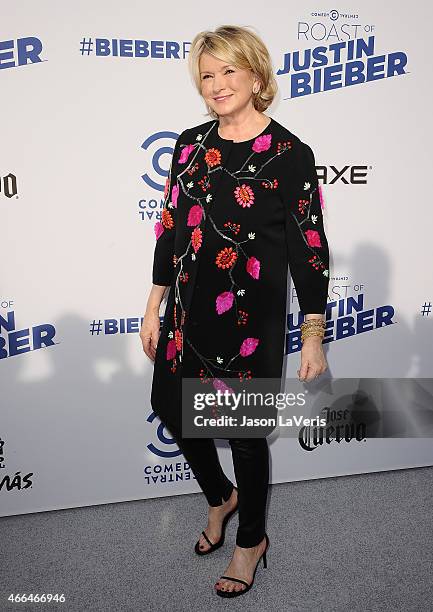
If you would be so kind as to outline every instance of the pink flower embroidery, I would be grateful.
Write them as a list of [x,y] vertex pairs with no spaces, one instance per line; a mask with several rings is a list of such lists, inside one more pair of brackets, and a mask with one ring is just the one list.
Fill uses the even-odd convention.
[[179,187],[177,184],[173,186],[172,191],[171,201],[172,201],[174,207],[177,208],[177,201],[179,193]]
[[307,230],[305,232],[309,246],[316,247],[322,247],[319,233],[315,230]]
[[244,357],[248,356],[254,352],[259,342],[259,339],[249,337],[251,338],[246,338],[243,342],[240,348],[240,355]]
[[199,205],[193,205],[190,210],[188,216],[187,225],[190,226],[195,226],[200,224],[202,217],[202,207]]
[[234,298],[234,294],[230,291],[226,291],[217,296],[216,301],[216,310],[219,315],[225,312],[231,308],[233,304]]
[[268,150],[270,148],[271,144],[272,134],[265,134],[267,135],[258,136],[255,140],[252,146],[253,151],[257,152],[257,153]]
[[154,231],[156,236],[156,240],[158,240],[158,239],[164,231],[164,228],[161,222],[160,223],[159,221],[154,224]]
[[252,189],[249,185],[243,184],[241,186],[237,186],[234,191],[235,197],[239,205],[243,207],[251,207],[251,204],[254,203],[254,193]]
[[166,359],[169,360],[174,359],[176,355],[176,343],[174,339],[170,339],[167,344],[166,355]]
[[179,163],[185,163],[188,159],[189,156],[191,152],[194,148],[194,145],[190,144],[185,146],[184,146],[180,155],[179,159]]
[[226,391],[226,390],[230,393],[234,393],[234,390],[230,387],[223,381],[220,379],[214,378],[213,381],[213,386],[216,390],[220,390],[222,392]]
[[255,279],[259,279],[260,269],[260,261],[253,256],[248,258],[246,265],[246,269],[249,274]]

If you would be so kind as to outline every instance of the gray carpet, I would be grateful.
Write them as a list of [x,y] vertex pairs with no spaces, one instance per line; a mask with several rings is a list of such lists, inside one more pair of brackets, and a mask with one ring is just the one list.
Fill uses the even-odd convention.
[[[225,546],[205,558],[193,554],[193,546],[206,522],[206,501],[203,493],[0,518],[0,610],[127,611],[197,611],[222,609],[264,611],[433,611],[433,503],[433,467],[419,468],[274,485],[270,487],[266,530],[270,539],[267,570],[259,563],[254,586],[250,592],[233,600],[221,599],[213,591],[214,581],[226,568],[234,543],[237,515],[228,523]],[[66,602],[62,604],[11,604],[6,601],[9,593],[56,592],[65,594]]]

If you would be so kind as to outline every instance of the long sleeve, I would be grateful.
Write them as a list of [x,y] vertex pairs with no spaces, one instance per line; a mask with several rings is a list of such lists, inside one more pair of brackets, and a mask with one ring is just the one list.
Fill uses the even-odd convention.
[[156,239],[153,262],[152,279],[153,284],[165,286],[169,286],[172,279],[174,268],[174,264],[173,260],[176,225],[177,198],[179,190],[177,179],[179,168],[180,142],[184,133],[183,131],[176,142],[164,191],[164,202],[161,212],[161,220],[155,223],[154,228]]
[[315,157],[311,147],[298,140],[296,148],[293,152],[294,161],[291,168],[287,175],[285,191],[283,195],[287,213],[286,223],[287,252],[290,271],[296,291],[301,312],[305,315],[311,313],[324,313],[326,308],[329,280],[329,249],[324,227],[317,173],[315,166]]

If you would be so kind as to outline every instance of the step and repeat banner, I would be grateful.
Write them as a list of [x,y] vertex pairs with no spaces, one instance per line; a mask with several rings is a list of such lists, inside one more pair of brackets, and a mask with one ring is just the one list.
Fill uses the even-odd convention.
[[[269,436],[272,483],[433,465],[432,391],[432,309],[431,238],[432,94],[429,41],[432,6],[428,0],[415,3],[335,2],[271,3],[221,0],[209,13],[190,0],[150,6],[133,0],[62,3],[46,0],[39,3],[2,4],[0,11],[0,75],[1,101],[0,194],[2,258],[0,293],[0,516],[196,492],[201,491],[183,455],[149,405],[153,365],[142,349],[139,331],[150,287],[156,223],[160,218],[164,186],[176,139],[183,130],[210,119],[188,73],[187,60],[191,42],[197,32],[229,23],[251,27],[263,38],[272,55],[279,93],[267,112],[313,148],[323,199],[323,211],[331,258],[325,351],[330,369],[313,384],[304,385],[313,400],[304,417],[322,414],[320,423],[299,422],[290,429],[279,427]],[[288,283],[285,376],[290,382],[299,367],[299,306],[292,282]],[[228,441],[216,441],[228,477],[234,478]]]

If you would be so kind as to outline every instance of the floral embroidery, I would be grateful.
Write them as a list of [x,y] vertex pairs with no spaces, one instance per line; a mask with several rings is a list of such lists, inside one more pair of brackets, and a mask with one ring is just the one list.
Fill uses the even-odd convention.
[[255,338],[246,338],[243,342],[240,348],[240,355],[244,357],[246,357],[250,355],[255,351],[257,346],[259,343],[259,339]]
[[309,263],[313,266],[313,268],[317,270],[322,269],[326,268],[325,267],[323,263],[318,255],[314,255],[313,257],[308,259]]
[[300,199],[298,201],[298,210],[303,216],[305,213],[305,211],[310,202],[308,201],[310,200]]
[[257,279],[259,278],[260,270],[260,262],[256,257],[252,256],[248,258],[246,265],[246,269],[249,274],[250,274],[252,278]]
[[237,259],[237,254],[232,247],[226,247],[220,251],[217,255],[216,260],[216,265],[223,269],[231,268],[234,264]]
[[164,191],[164,199],[166,199],[169,187],[170,182],[169,177],[167,177],[165,182]]
[[292,142],[290,141],[284,141],[282,142],[278,142],[277,145],[277,154],[281,154],[283,152],[292,148]]
[[191,236],[191,240],[194,251],[196,254],[202,243],[202,232],[200,228],[196,227],[193,231]]
[[321,247],[320,235],[319,234],[316,230],[307,230],[305,233],[307,237],[308,244],[313,247]]
[[246,324],[248,320],[248,313],[245,311],[241,309],[239,309],[238,314],[237,324],[240,325],[246,325]]
[[194,165],[187,169],[187,171],[190,176],[195,173],[198,169],[199,168],[199,164],[196,162]]
[[182,347],[182,332],[178,329],[176,329],[175,332],[175,341],[176,349],[179,351],[181,351]]
[[270,148],[271,144],[272,136],[271,134],[265,134],[267,135],[263,135],[256,138],[252,146],[252,150],[257,153],[261,152],[266,151]]
[[264,188],[275,189],[278,187],[278,181],[276,178],[271,181],[262,181],[262,183],[261,183]]
[[206,162],[209,167],[213,167],[220,164],[221,162],[221,153],[219,149],[215,148],[211,148],[209,149],[208,149],[204,157]]
[[216,301],[216,310],[219,315],[225,312],[231,308],[233,304],[234,298],[234,294],[230,291],[226,291],[217,296]]
[[174,223],[173,218],[171,214],[168,210],[164,208],[162,211],[161,216],[162,220],[162,224],[165,228],[170,229],[174,227]]
[[241,184],[243,185],[236,187],[234,191],[235,197],[239,205],[243,207],[250,207],[254,202],[254,193],[250,186],[245,184]]
[[229,221],[225,223],[224,222],[224,227],[228,227],[233,233],[233,234],[237,235],[239,233],[240,229],[240,224],[233,223]]
[[180,155],[179,159],[179,163],[183,164],[187,162],[189,156],[192,150],[194,150],[195,146],[191,144],[189,144],[184,146]]
[[209,178],[206,174],[203,178],[198,181],[198,183],[203,191],[205,191],[209,189],[210,187],[210,183]]
[[[202,223],[209,222],[208,228],[233,245],[220,249],[215,256],[215,265],[226,272],[227,288],[215,297],[215,311],[220,316],[232,317],[233,324],[248,330],[249,313],[243,308],[239,308],[243,297],[248,294],[248,283],[245,289],[236,282],[239,258],[244,258],[245,270],[251,279],[260,280],[261,261],[246,249],[256,237],[255,232],[246,230],[248,239],[237,239],[241,229],[241,224],[228,220],[219,228],[213,219],[212,208],[205,205],[212,201],[212,193],[207,193],[212,187],[214,173],[224,172],[231,176],[236,183],[233,193],[235,202],[244,209],[251,208],[255,201],[254,189],[249,183],[257,182],[263,189],[276,190],[279,186],[279,180],[258,174],[276,157],[292,149],[292,140],[279,141],[272,148],[272,134],[265,134],[255,139],[248,157],[240,168],[234,171],[222,166],[222,153],[217,147],[205,148],[206,138],[217,123],[213,123],[205,135],[197,134],[195,144],[182,145],[178,162],[183,165],[189,160],[193,151],[202,150],[207,172],[193,181],[183,180],[183,174],[191,176],[201,168],[195,154],[185,169],[179,172],[172,189],[170,202],[166,202],[159,221],[154,227],[157,240],[166,229],[173,229],[175,221],[168,208],[177,208],[180,192],[194,202],[187,213],[186,225],[194,228],[183,254],[173,256],[173,262],[178,269],[174,287],[174,303],[173,307],[174,333],[170,331],[166,351],[167,360],[172,360],[171,372],[176,372],[177,359],[181,362],[183,355],[184,341],[187,342],[201,363],[200,378],[203,382],[212,382],[214,388],[227,388],[220,376],[235,374],[242,380],[250,380],[253,374],[251,370],[242,368],[240,357],[247,358],[254,353],[261,339],[249,336],[243,340],[238,352],[230,357],[218,355],[214,358],[202,355],[183,332],[186,314],[182,293],[179,285],[187,283],[189,276],[187,271],[183,269],[184,263],[196,261],[196,255],[203,243]],[[305,262],[328,277],[329,272],[320,256],[314,249],[323,246],[320,234],[320,219],[317,214],[311,214],[313,195],[317,189],[322,209],[323,201],[320,187],[311,188],[310,176],[303,184],[303,193],[297,194],[297,209],[288,212],[294,219],[307,249],[311,252],[311,257]],[[166,201],[170,183],[169,177],[164,186],[164,196]],[[231,365],[236,359],[239,366],[234,370]],[[192,187],[198,186],[198,194],[193,194]],[[270,156],[260,156],[265,151],[270,151]],[[319,229],[311,229],[312,224]]]
[[175,208],[177,208],[177,201],[179,193],[179,187],[177,184],[173,186],[172,191],[172,203]]
[[170,360],[175,358],[176,354],[176,343],[174,339],[170,339],[167,344],[166,355],[167,360]]
[[187,225],[190,226],[196,226],[200,224],[202,219],[203,213],[202,207],[199,205],[193,205],[190,210],[188,216]]
[[161,222],[156,222],[154,226],[154,230],[156,237],[156,241],[164,231],[164,228]]

